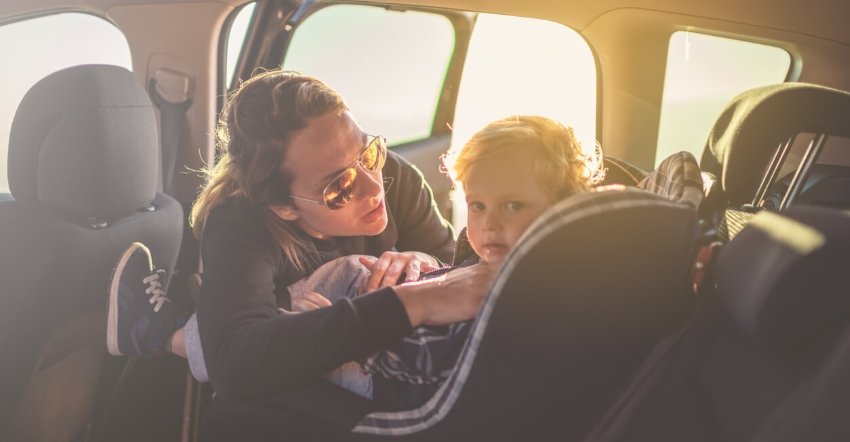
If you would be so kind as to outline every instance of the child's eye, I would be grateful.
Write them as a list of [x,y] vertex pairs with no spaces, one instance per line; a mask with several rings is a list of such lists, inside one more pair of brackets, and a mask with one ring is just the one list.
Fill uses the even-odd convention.
[[484,210],[485,207],[483,203],[477,202],[473,202],[468,204],[468,210],[474,212],[478,212]]
[[524,206],[522,203],[518,202],[508,202],[505,206],[505,208],[509,211],[517,211],[523,208]]

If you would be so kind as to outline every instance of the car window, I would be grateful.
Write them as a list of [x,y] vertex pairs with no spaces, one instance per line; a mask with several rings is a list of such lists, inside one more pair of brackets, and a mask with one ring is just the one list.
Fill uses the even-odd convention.
[[699,158],[712,125],[730,99],[747,89],[785,81],[791,66],[790,54],[782,49],[761,44],[691,32],[679,32],[672,34],[669,44],[656,154],[655,159],[656,166],[669,155],[682,150],[689,151]]
[[7,166],[9,133],[16,109],[25,94],[37,81],[54,72],[71,66],[85,64],[110,64],[132,69],[130,50],[124,35],[110,22],[92,15],[80,13],[61,13],[19,21],[0,26],[0,58],[3,62],[3,68],[0,72],[0,114],[0,193],[9,193]]
[[386,135],[390,146],[427,138],[431,135],[435,114],[455,44],[455,34],[451,22],[443,15],[414,11],[395,11],[376,7],[357,5],[333,5],[315,12],[296,28],[282,65],[286,69],[321,78],[346,98],[350,108],[365,131]]
[[256,7],[256,3],[250,3],[241,8],[232,22],[228,33],[226,50],[225,54],[225,84],[231,87],[236,68],[247,33],[248,28]]
[[[452,136],[452,149],[461,148],[472,134],[494,119],[517,114],[531,114],[547,116],[574,128],[576,134],[585,149],[593,149],[595,145],[596,123],[596,67],[593,55],[585,40],[575,31],[561,24],[542,20],[490,14],[480,14],[472,34],[459,90]],[[452,194],[453,222],[458,230],[465,226],[466,216],[465,198],[459,188]]]

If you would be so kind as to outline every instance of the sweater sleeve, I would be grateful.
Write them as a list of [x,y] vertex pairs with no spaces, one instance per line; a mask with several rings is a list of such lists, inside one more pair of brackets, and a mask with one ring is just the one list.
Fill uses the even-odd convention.
[[430,254],[445,263],[451,262],[455,241],[455,236],[452,227],[449,222],[442,217],[434,199],[433,193],[421,172],[413,165],[398,155],[391,153],[389,159],[397,163],[397,169],[392,171],[398,176],[395,191],[388,194],[388,198],[393,198],[392,205],[397,224],[398,233],[397,250],[402,251],[418,251]]
[[226,397],[249,398],[268,395],[317,378],[344,362],[365,356],[411,332],[410,323],[403,306],[394,291],[388,288],[354,299],[344,299],[330,307],[302,313],[279,312],[275,300],[275,275],[282,266],[282,256],[264,229],[238,222],[237,217],[218,217],[215,210],[205,224],[202,254],[205,268],[204,281],[197,311],[202,345],[211,380],[216,391]]

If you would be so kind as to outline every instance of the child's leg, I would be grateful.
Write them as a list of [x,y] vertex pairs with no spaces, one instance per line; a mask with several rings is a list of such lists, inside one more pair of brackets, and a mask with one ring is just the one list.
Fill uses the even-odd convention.
[[371,375],[363,371],[359,363],[355,362],[347,362],[325,376],[325,379],[349,391],[368,399],[373,399],[373,379]]
[[358,290],[363,280],[369,276],[369,270],[359,262],[360,255],[351,255],[332,260],[322,265],[309,276],[288,286],[288,290],[293,304],[301,297],[308,292],[316,292],[328,299],[332,303],[344,298],[352,298],[358,295]]
[[[198,331],[197,318],[197,314],[192,314],[183,329],[183,344],[187,360],[193,377],[200,382],[207,382],[209,379],[201,345],[200,336]],[[173,353],[177,353],[172,350]]]
[[416,408],[429,399],[454,368],[460,353],[467,339],[472,321],[441,327],[424,326],[416,328],[410,336],[388,346],[365,360],[362,364],[363,370],[371,374],[373,378],[374,399],[392,408],[399,409]]

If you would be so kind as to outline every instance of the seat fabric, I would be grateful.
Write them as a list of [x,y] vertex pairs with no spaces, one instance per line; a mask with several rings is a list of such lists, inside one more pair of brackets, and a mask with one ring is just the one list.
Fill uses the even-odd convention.
[[[780,214],[761,211],[721,253],[716,267],[717,285],[681,339],[654,368],[654,380],[639,388],[649,392],[640,397],[634,396],[627,408],[632,411],[607,420],[608,431],[586,442],[662,440],[717,441],[748,441],[761,434],[762,440],[845,440],[804,437],[822,433],[818,421],[848,435],[847,425],[834,417],[844,411],[846,402],[830,388],[846,391],[846,383],[838,373],[839,367],[847,368],[846,339],[850,324],[850,299],[847,295],[850,277],[845,264],[850,261],[850,217],[844,212],[825,208],[798,206]],[[779,428],[787,428],[786,438],[770,439],[768,435],[780,435]]]
[[155,112],[143,88],[133,74],[120,67],[101,65],[76,66],[52,74],[35,84],[22,100],[12,124],[9,149],[9,176],[12,199],[0,201],[0,351],[3,355],[0,385],[0,440],[69,441],[81,434],[91,419],[105,350],[106,293],[115,261],[129,244],[137,240],[149,246],[159,267],[172,271],[182,236],[182,208],[172,197],[157,193],[158,143]]

